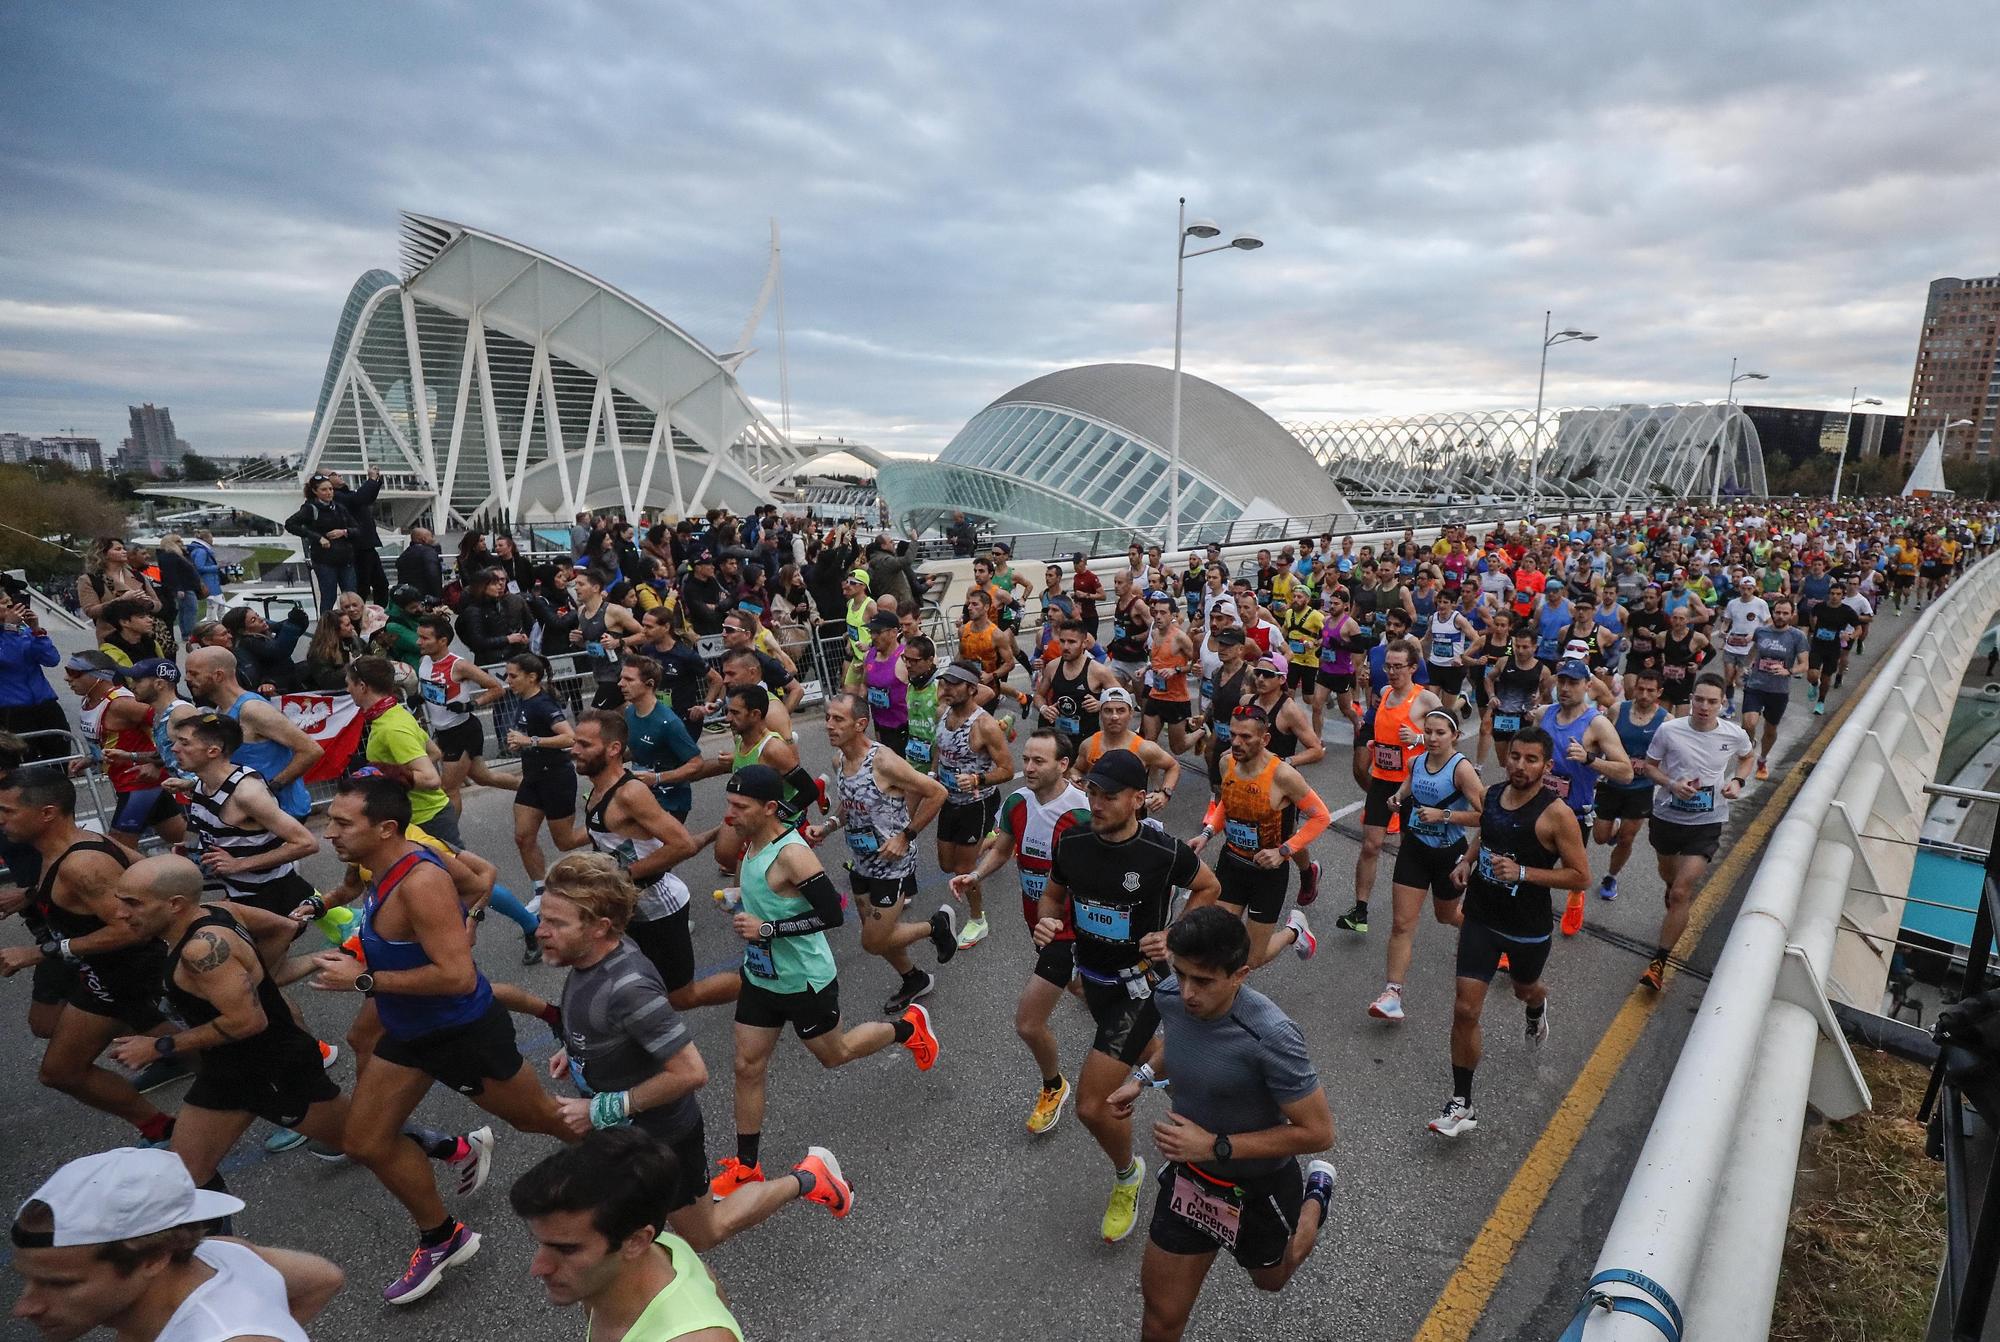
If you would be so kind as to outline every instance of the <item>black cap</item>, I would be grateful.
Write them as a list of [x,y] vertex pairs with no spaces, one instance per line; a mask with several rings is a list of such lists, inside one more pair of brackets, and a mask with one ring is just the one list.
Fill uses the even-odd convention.
[[401,606],[422,601],[424,597],[423,591],[413,585],[407,584],[399,584],[389,593],[392,605]]
[[1209,642],[1214,645],[1243,645],[1248,639],[1240,626],[1229,625],[1216,630],[1209,635]]
[[1106,752],[1088,774],[1084,782],[1097,786],[1102,791],[1112,793],[1144,788],[1148,780],[1146,767],[1136,754],[1129,750],[1115,749]]
[[760,802],[780,802],[784,799],[785,785],[780,774],[770,766],[761,764],[750,764],[735,772],[726,786],[726,793],[748,797]]
[[900,628],[900,621],[897,615],[887,612],[878,611],[868,622],[868,628],[872,631],[892,631]]

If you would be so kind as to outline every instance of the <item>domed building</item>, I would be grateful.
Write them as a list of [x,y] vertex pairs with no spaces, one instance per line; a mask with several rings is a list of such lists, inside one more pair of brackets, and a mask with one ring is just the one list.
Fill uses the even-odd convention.
[[[1167,529],[1173,378],[1171,369],[1139,364],[1095,364],[1052,372],[1014,388],[978,412],[933,461],[890,461],[879,469],[877,485],[897,522],[921,532],[944,526],[958,510],[1001,533],[1056,533],[1085,543],[1106,529],[1165,541]],[[1257,522],[1353,512],[1329,473],[1284,427],[1247,400],[1213,383],[1182,374],[1180,531],[1182,546],[1257,538]]]

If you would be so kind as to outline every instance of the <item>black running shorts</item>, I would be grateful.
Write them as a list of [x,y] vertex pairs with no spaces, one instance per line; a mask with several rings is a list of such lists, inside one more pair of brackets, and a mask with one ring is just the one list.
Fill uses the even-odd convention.
[[482,1016],[466,1024],[402,1040],[386,1033],[377,1044],[375,1056],[382,1061],[426,1073],[439,1082],[467,1096],[478,1096],[488,1081],[504,1082],[512,1078],[524,1064],[517,1047],[512,1016],[495,1001]]
[[1225,847],[1217,863],[1216,872],[1220,884],[1219,903],[1247,910],[1249,921],[1275,925],[1283,910],[1293,863],[1288,859],[1267,871]]
[[1176,1162],[1166,1162],[1157,1177],[1159,1190],[1149,1228],[1150,1241],[1166,1253],[1191,1256],[1216,1254],[1225,1246],[1210,1231],[1172,1210],[1176,1179],[1183,1176],[1212,1196],[1241,1200],[1237,1233],[1231,1256],[1246,1270],[1255,1271],[1273,1267],[1282,1262],[1304,1201],[1304,1179],[1296,1159],[1287,1159],[1280,1168],[1268,1174],[1236,1181],[1217,1180]]
[[1123,983],[1099,983],[1087,977],[1083,981],[1085,1001],[1096,1024],[1093,1049],[1129,1066],[1137,1064],[1158,1028],[1159,1018],[1157,1007],[1150,995],[1144,998],[1133,998]]
[[837,978],[818,990],[787,994],[774,992],[744,973],[735,1011],[735,1022],[752,1028],[779,1029],[790,1023],[801,1040],[809,1040],[837,1029],[840,1021]]
[[1516,984],[1533,984],[1539,980],[1551,952],[1552,938],[1546,935],[1537,940],[1518,940],[1495,931],[1483,923],[1468,917],[1460,924],[1455,976],[1490,983],[1499,966],[1500,956],[1507,955],[1509,962],[1508,972]]
[[1466,852],[1466,841],[1462,839],[1447,847],[1436,847],[1406,832],[1396,856],[1392,877],[1393,885],[1427,890],[1437,900],[1455,900],[1464,893],[1452,880],[1453,871]]
[[196,1074],[182,1104],[213,1111],[249,1113],[281,1127],[296,1127],[313,1105],[339,1098],[341,1088],[327,1076],[316,1039],[300,1030],[287,1030],[278,1043],[242,1050],[226,1047],[195,1055]]

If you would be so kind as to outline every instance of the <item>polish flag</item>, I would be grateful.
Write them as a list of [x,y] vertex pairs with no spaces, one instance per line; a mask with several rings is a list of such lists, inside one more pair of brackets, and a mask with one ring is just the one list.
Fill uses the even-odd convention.
[[280,695],[276,701],[289,720],[321,746],[324,753],[303,778],[309,784],[337,779],[344,773],[350,757],[361,741],[363,724],[353,699],[347,694],[302,693]]

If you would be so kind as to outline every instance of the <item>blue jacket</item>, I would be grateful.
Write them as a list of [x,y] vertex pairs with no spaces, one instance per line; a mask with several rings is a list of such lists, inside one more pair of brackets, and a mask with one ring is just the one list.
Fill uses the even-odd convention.
[[195,540],[188,543],[188,556],[201,580],[204,595],[211,597],[221,597],[223,589],[222,572],[217,558],[212,548],[205,542]]
[[56,667],[61,661],[60,654],[46,633],[14,628],[0,631],[0,707],[21,707],[55,700],[56,696],[44,669]]

